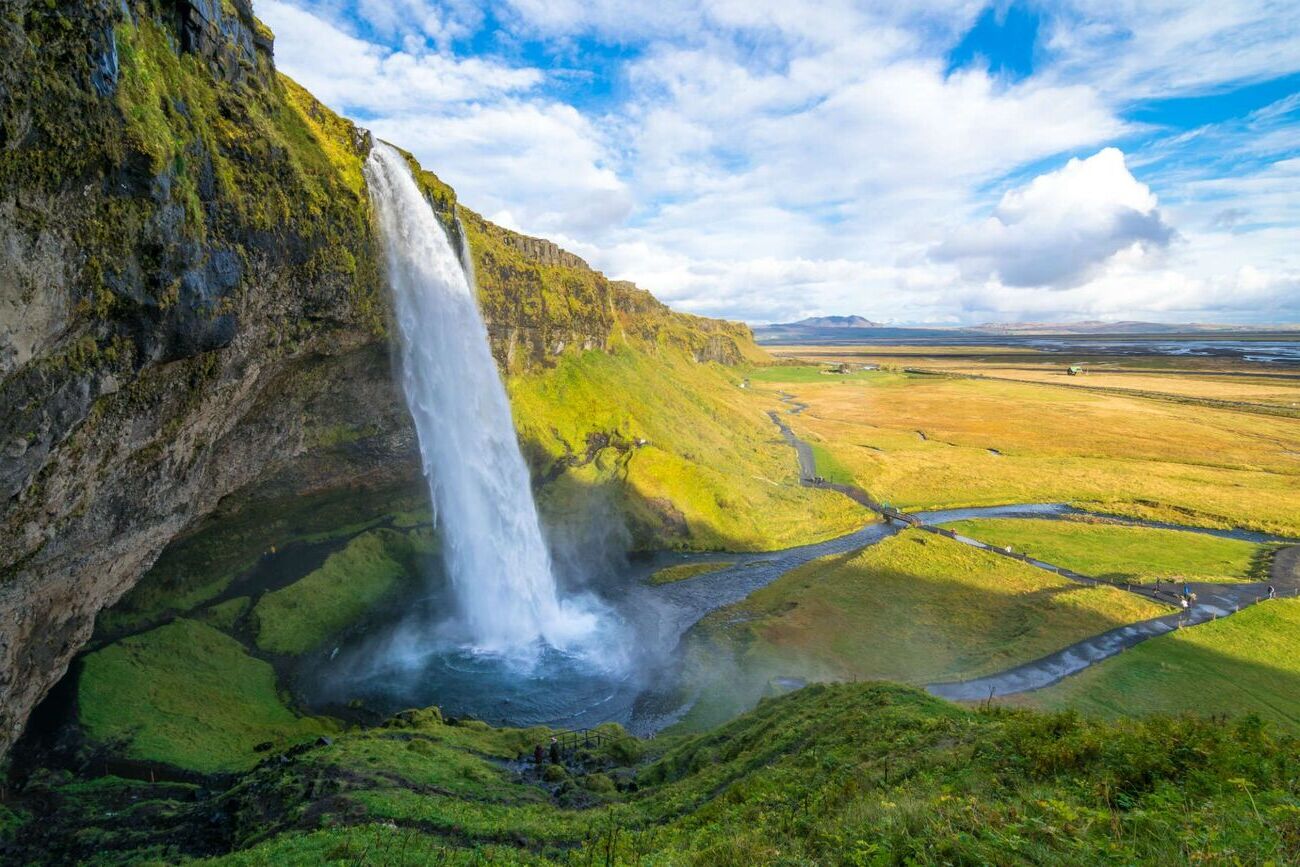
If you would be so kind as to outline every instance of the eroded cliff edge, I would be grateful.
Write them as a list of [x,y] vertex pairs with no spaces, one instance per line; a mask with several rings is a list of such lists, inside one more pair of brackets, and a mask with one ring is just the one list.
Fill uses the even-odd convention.
[[[274,70],[272,34],[258,22],[246,0],[168,0],[55,4],[15,0],[0,19],[0,755],[91,633],[96,613],[130,589],[168,543],[234,492],[296,493],[406,485],[419,471],[409,419],[392,383],[383,290],[361,169],[370,138]],[[698,360],[736,361],[753,349],[744,327],[674,314],[637,288],[612,282],[548,242],[515,235],[463,209],[461,225],[478,267],[481,300],[498,361],[505,370],[526,370],[572,348],[602,348],[623,337],[673,344]],[[426,171],[420,181],[454,233],[455,193]]]

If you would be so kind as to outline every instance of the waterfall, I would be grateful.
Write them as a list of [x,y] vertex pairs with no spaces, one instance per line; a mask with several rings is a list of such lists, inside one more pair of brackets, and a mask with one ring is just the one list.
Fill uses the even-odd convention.
[[401,342],[401,376],[405,397],[416,427],[424,470],[442,532],[443,555],[459,608],[458,617],[464,640],[477,650],[504,655],[519,654],[544,643],[561,650],[576,646],[595,633],[598,618],[587,607],[560,599],[531,491],[529,474],[518,445],[507,397],[491,353],[472,280],[416,183],[404,158],[390,146],[376,142],[365,165],[370,196],[376,211]]

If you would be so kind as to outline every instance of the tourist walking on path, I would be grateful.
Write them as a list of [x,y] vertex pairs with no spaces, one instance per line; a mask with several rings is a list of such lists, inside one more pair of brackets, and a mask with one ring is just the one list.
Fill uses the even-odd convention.
[[560,749],[557,738],[553,736],[550,743],[550,760],[552,764],[560,764]]

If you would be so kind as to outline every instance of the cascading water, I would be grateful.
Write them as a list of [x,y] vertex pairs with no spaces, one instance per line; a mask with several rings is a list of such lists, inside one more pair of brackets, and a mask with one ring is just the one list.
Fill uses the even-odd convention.
[[561,650],[575,649],[594,638],[598,619],[589,606],[566,602],[558,594],[531,491],[528,472],[517,443],[508,401],[493,358],[471,280],[401,155],[385,144],[375,143],[365,167],[370,194],[378,219],[401,339],[402,385],[418,436],[425,474],[442,531],[444,558],[459,607],[460,638],[479,651],[505,655],[525,655],[541,642]]

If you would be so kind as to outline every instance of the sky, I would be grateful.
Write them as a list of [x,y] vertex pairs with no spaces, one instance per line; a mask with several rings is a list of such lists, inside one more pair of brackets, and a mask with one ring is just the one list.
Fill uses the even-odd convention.
[[506,227],[555,241],[614,278],[632,280],[680,310],[762,324],[819,315],[856,314],[887,323],[951,325],[1022,321],[1128,320],[1253,323],[1300,322],[1300,3],[1290,0],[1018,2],[786,0],[255,0],[255,11],[276,33],[276,65],[337,111],[404,148],[456,189],[461,202]]

